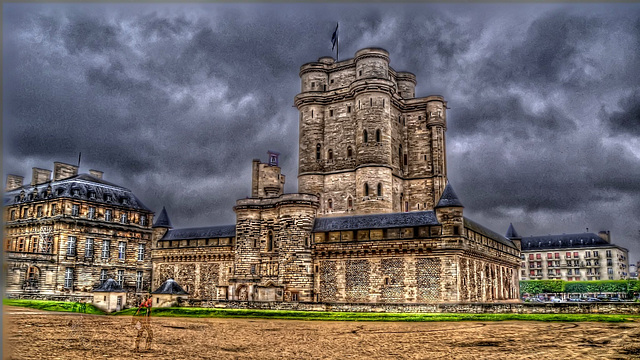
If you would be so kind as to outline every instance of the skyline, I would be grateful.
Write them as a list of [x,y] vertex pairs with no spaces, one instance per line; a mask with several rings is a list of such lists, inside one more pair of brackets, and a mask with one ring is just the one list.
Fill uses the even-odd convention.
[[331,54],[331,37],[338,21],[340,25],[340,60],[351,58],[360,47],[381,47],[389,51],[393,69],[412,72],[417,78],[416,96],[443,95],[448,103],[447,160],[449,180],[465,207],[465,215],[504,235],[511,222],[522,236],[610,230],[615,244],[628,248],[632,262],[640,259],[640,83],[640,6],[636,4],[516,4],[414,4],[408,5],[274,4],[192,4],[179,6],[159,4],[3,4],[3,174],[23,175],[28,183],[32,167],[51,169],[55,160],[74,164],[82,151],[81,173],[90,168],[105,171],[104,179],[130,189],[157,214],[165,205],[175,228],[234,223],[234,201],[250,195],[252,158],[266,159],[267,149],[280,152],[286,192],[297,192],[298,114],[292,99],[300,91],[299,66]]

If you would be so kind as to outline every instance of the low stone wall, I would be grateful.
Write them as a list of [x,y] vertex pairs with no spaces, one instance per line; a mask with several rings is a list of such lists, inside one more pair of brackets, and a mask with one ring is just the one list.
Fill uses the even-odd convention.
[[4,298],[11,299],[39,300],[63,301],[76,302],[83,301],[91,303],[93,299],[93,296],[70,295],[65,295],[43,294],[17,294],[7,293]]
[[508,313],[533,314],[640,314],[640,303],[601,302],[585,303],[474,303],[438,304],[352,303],[323,303],[301,302],[267,302],[245,301],[203,300],[187,299],[179,303],[179,306],[192,307],[242,309],[287,310],[350,312],[375,312],[398,313]]

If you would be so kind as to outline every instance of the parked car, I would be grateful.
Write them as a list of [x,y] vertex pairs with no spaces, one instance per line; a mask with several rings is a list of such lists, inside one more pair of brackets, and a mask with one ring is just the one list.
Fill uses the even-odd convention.
[[591,302],[599,302],[600,300],[601,299],[591,297],[586,299],[588,300],[586,301]]
[[569,298],[569,301],[572,302],[580,302],[583,301],[579,298]]

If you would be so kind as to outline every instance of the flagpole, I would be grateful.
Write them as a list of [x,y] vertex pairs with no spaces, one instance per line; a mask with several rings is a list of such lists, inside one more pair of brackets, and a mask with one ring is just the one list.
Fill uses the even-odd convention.
[[[336,37],[337,35],[336,42],[337,53],[336,58],[336,62],[339,62],[339,31],[337,31]],[[337,26],[337,30],[339,30],[338,27],[339,27],[339,23]]]

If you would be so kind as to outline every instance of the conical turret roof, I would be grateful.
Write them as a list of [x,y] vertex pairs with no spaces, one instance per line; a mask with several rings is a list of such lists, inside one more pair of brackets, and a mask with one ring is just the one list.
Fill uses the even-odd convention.
[[183,295],[187,295],[187,292],[174,280],[175,279],[169,278],[155,290],[152,294],[164,294]]
[[153,226],[153,227],[157,227],[172,228],[172,225],[165,208],[163,205],[163,208],[160,214],[156,220],[154,225]]
[[520,238],[519,234],[516,231],[511,222],[510,225],[505,236],[508,238],[512,239],[515,238]]
[[96,292],[124,292],[124,291],[120,285],[113,279],[109,278],[101,285],[97,288],[92,291]]
[[444,190],[438,203],[434,208],[449,207],[464,207],[454,191],[449,182],[447,184]]

